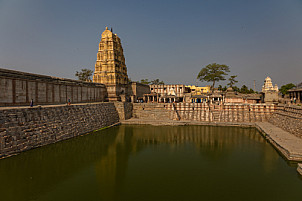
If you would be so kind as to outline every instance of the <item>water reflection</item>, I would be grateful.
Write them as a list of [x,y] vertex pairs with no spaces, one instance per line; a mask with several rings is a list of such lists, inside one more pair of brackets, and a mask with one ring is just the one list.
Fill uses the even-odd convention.
[[[197,169],[195,174],[200,172],[213,171],[220,179],[226,177],[218,171],[224,171],[230,176],[241,181],[241,177],[248,177],[248,175],[236,175],[235,173],[244,170],[251,173],[266,175],[275,174],[288,167],[276,152],[255,129],[248,128],[228,127],[194,126],[159,127],[149,126],[119,126],[95,133],[23,153],[17,156],[0,161],[0,174],[1,186],[0,190],[1,200],[136,200],[136,196],[143,192],[141,185],[133,186],[136,181],[147,174],[151,175],[150,181],[160,175],[160,171],[185,170]],[[298,176],[293,174],[292,168],[289,172],[296,186]],[[186,181],[191,175],[177,179]],[[192,185],[202,185],[193,181]],[[166,165],[159,168],[158,163]],[[140,175],[136,170],[143,171]],[[152,169],[158,171],[152,173]],[[207,166],[211,170],[206,170]],[[147,186],[153,184],[143,184]],[[195,187],[191,187],[192,192]],[[221,168],[222,163],[225,167]],[[207,195],[204,191],[203,196]],[[236,165],[231,167],[227,166]]]

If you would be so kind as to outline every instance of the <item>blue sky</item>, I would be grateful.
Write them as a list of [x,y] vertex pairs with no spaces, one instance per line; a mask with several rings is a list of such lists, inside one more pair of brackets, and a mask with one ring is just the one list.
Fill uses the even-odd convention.
[[0,67],[34,73],[69,78],[74,78],[75,71],[85,68],[94,69],[100,35],[104,30],[106,26],[113,27],[113,31],[121,38],[127,65],[129,77],[134,81],[146,78],[153,79],[157,78],[171,84],[197,84],[201,86],[208,83],[196,82],[196,77],[201,68],[213,62],[229,65],[231,70],[231,75],[238,75],[238,86],[244,85],[253,86],[253,80],[256,80],[257,90],[261,87],[266,76],[270,76],[272,80],[280,86],[291,82],[298,83],[302,81],[302,0],[296,0],[170,0],[134,1],[120,0],[111,1],[93,0],[80,1],[74,0],[0,0]]

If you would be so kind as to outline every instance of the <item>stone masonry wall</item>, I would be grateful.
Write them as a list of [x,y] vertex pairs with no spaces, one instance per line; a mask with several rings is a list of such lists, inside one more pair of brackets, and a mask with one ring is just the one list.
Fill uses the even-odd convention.
[[274,114],[269,118],[269,122],[275,125],[276,126],[281,128],[301,138],[302,138],[302,108],[301,106],[287,105],[278,105]]
[[39,105],[54,104],[66,103],[69,98],[72,103],[91,102],[100,102],[105,100],[107,93],[105,85],[97,83],[86,82],[75,80],[54,77],[34,74],[17,71],[9,70],[0,68],[0,106],[6,106],[29,105],[32,99],[33,99],[35,105]]
[[133,118],[145,119],[164,120],[170,119],[175,120],[177,119],[182,120],[190,120],[210,122],[256,122],[267,121],[271,115],[274,111],[275,106],[271,104],[241,104],[229,103],[221,105],[209,105],[205,103],[159,103],[161,104],[153,103],[135,103],[133,107]]
[[114,102],[114,104],[119,115],[119,119],[121,120],[125,120],[130,118],[132,117],[133,105],[132,103],[126,102]]
[[173,118],[170,114],[171,112],[165,108],[170,104],[165,104],[147,103],[134,103],[133,106],[133,118],[142,119],[146,119],[151,120],[149,119],[156,120],[165,120]]
[[119,122],[119,115],[115,107],[114,103],[93,103],[91,104],[84,104],[53,106],[26,108],[0,108],[0,158],[13,154],[56,142],[74,137],[104,127],[112,125]]

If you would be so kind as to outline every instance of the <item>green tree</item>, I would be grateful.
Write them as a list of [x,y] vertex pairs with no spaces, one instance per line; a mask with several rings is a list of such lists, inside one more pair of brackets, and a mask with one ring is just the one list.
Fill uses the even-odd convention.
[[288,92],[287,93],[288,90],[293,88],[294,87],[296,86],[292,83],[291,83],[281,86],[280,91],[283,95],[287,94]]
[[146,85],[150,84],[150,80],[149,82],[148,79],[141,79],[140,83],[144,84],[148,84]]
[[239,91],[240,93],[247,94],[255,93],[253,89],[251,87],[250,89],[245,85],[243,85]]
[[237,86],[233,86],[232,89],[237,92],[240,92],[240,90]]
[[219,85],[218,88],[218,90],[222,91],[226,91],[227,89],[227,87],[226,86],[222,87],[222,85]]
[[227,75],[227,72],[230,72],[229,68],[227,65],[221,64],[211,63],[213,64],[208,64],[206,67],[202,68],[197,77],[200,81],[213,82],[212,87],[211,87],[213,92],[214,91],[215,83],[220,81],[225,80],[225,75]]
[[154,79],[156,80],[152,80],[151,83],[151,84],[156,85],[164,85],[164,82],[159,80],[160,79]]
[[248,94],[249,92],[249,90],[247,86],[245,85],[243,85],[240,90],[240,93]]
[[251,87],[249,90],[249,94],[255,93],[253,89]]
[[237,77],[237,75],[233,75],[229,77],[231,78],[227,79],[229,80],[229,83],[227,84],[229,87],[233,87],[234,84],[238,82],[235,78]]
[[81,69],[81,70],[80,72],[76,71],[75,76],[78,77],[78,80],[85,81],[92,81],[91,77],[93,73],[93,71],[89,69]]

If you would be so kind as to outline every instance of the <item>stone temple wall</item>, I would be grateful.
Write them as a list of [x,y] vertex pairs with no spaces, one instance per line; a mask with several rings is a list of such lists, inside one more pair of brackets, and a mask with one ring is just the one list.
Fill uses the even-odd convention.
[[93,103],[91,104],[83,104],[54,106],[50,106],[27,108],[0,108],[0,157],[6,157],[13,154],[60,141],[78,136],[85,133],[115,124],[119,122],[119,116],[129,117],[129,114],[124,114],[128,110],[118,111],[113,103]]
[[132,117],[133,105],[132,103],[126,102],[114,102],[114,104],[119,115],[119,119],[121,120],[125,120],[130,118]]
[[166,120],[174,120],[178,119],[181,120],[191,120],[209,122],[256,122],[267,121],[271,115],[274,111],[275,106],[272,104],[240,104],[230,103],[222,105],[209,105],[205,103],[159,103],[161,104],[153,103],[135,103],[133,107],[133,118],[143,119]]
[[302,108],[301,106],[287,105],[277,105],[276,110],[269,120],[270,123],[274,124],[274,125],[283,129],[301,138],[302,138]]
[[9,70],[0,68],[0,106],[6,106],[29,105],[32,99],[33,99],[35,105],[58,104],[67,103],[69,98],[72,103],[91,102],[97,102],[104,101],[107,94],[106,90],[105,85],[97,83],[86,82],[75,80],[59,78],[49,76],[26,73],[18,71]]
[[171,117],[172,113],[166,108],[167,106],[168,108],[169,104],[165,104],[149,103],[134,103],[133,106],[133,118],[141,119],[154,120],[165,120],[173,118]]

